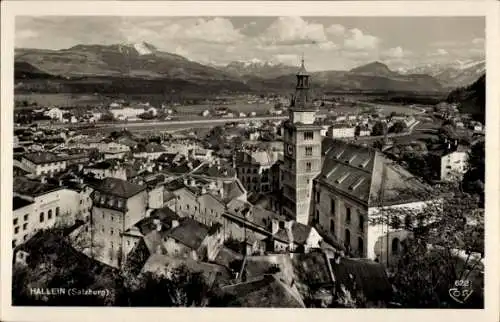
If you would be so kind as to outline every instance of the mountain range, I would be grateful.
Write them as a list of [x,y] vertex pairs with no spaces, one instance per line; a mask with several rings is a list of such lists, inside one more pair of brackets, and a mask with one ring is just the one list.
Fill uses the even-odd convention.
[[[293,92],[297,67],[283,64],[257,60],[232,62],[224,66],[205,65],[188,59],[182,56],[161,51],[151,44],[143,43],[104,45],[77,45],[67,49],[57,50],[28,49],[24,48],[15,50],[15,79],[17,92],[57,92],[98,93],[161,94],[171,90],[200,93],[239,92]],[[443,92],[459,83],[468,85],[480,76],[481,64],[473,65],[459,69],[448,66],[439,73],[435,67],[429,66],[427,70],[423,69],[393,71],[381,62],[375,62],[345,71],[320,71],[311,73],[312,83],[317,90],[324,91],[376,91],[437,92]],[[482,65],[484,74],[484,61]]]

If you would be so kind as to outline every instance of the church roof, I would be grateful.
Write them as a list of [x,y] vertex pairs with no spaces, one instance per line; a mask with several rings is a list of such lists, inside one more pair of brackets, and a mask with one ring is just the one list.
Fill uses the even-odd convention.
[[339,140],[325,139],[322,146],[323,162],[322,170],[317,180],[343,194],[370,206],[384,206],[417,201],[416,196],[420,193],[426,191],[428,187],[422,183],[405,169],[386,158],[384,154],[374,149],[357,145]]

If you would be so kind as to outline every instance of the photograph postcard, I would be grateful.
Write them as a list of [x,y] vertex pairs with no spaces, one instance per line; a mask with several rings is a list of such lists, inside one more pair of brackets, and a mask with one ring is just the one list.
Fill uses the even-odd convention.
[[2,3],[2,321],[28,321],[136,319],[145,307],[147,316],[190,320],[247,318],[342,319],[498,321],[498,232],[499,73],[498,4],[485,2],[272,2],[6,2]]

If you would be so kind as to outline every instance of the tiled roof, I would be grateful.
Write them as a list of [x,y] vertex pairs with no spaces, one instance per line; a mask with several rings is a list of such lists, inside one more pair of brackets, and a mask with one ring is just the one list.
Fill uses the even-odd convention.
[[22,208],[31,204],[33,204],[33,202],[25,199],[23,198],[17,197],[13,197],[13,210],[16,210]]
[[15,177],[13,181],[13,190],[14,192],[22,195],[37,196],[54,191],[61,189],[61,187],[54,185],[40,182],[32,180],[22,177]]
[[173,228],[166,232],[167,236],[172,238],[194,250],[198,250],[209,231],[209,227],[193,219],[187,217],[182,219],[182,220],[177,227]]
[[140,145],[132,152],[139,153],[153,153],[164,152],[166,149],[161,145],[157,143],[149,143],[146,145]]
[[230,182],[224,182],[223,185],[224,197],[224,201],[228,202],[229,201],[239,197],[244,194],[246,190],[244,188],[239,180],[240,179],[236,179]]
[[42,164],[56,162],[62,161],[64,159],[51,152],[33,152],[31,153],[27,153],[23,155],[24,158],[36,164]]
[[139,185],[128,182],[120,179],[108,177],[104,179],[97,185],[96,184],[95,190],[103,193],[123,198],[129,198],[137,194],[146,189],[146,186]]
[[115,159],[110,159],[99,162],[93,165],[89,165],[88,168],[94,169],[98,169],[103,170],[111,168],[119,164],[119,160]]
[[353,144],[338,140],[334,140],[328,139],[323,141],[323,146],[324,158],[322,170],[320,174],[317,178],[318,181],[329,186],[342,193],[371,206],[385,205],[397,203],[405,203],[411,200],[402,198],[402,191],[410,191],[421,192],[428,188],[421,183],[412,175],[406,170],[385,157],[384,154],[374,149]]
[[390,301],[392,294],[392,287],[389,281],[383,265],[366,259],[341,258],[338,265],[333,258],[330,261],[334,277],[339,288],[343,284],[351,293],[356,286],[356,290],[360,290],[367,299],[376,301],[381,300]]
[[305,306],[302,300],[298,297],[294,295],[289,287],[272,275],[267,275],[257,280],[222,287],[222,291],[226,294],[233,296],[235,300],[229,301],[228,306],[235,307],[265,307],[288,308],[304,308]]
[[214,165],[210,165],[206,164],[201,167],[196,171],[192,174],[198,175],[202,175],[210,177],[218,177],[227,178],[234,177],[236,173],[234,168],[231,167],[227,165],[219,165],[221,166]]
[[[311,231],[312,227],[296,222],[295,221],[292,225],[291,231],[293,238],[294,243],[298,244],[299,245],[303,245],[306,243],[307,239],[308,238]],[[290,240],[288,233],[286,229],[281,229],[276,233],[275,237],[284,241],[285,241],[289,242]]]

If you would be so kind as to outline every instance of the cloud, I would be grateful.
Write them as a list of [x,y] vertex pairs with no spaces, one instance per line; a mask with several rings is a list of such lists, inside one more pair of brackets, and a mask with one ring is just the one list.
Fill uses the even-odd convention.
[[391,48],[387,50],[382,53],[382,56],[388,58],[392,58],[399,59],[404,57],[408,55],[409,53],[409,52],[404,50],[402,47],[398,46],[398,47]]
[[327,40],[324,27],[322,24],[307,22],[300,17],[294,17],[289,16],[285,17],[281,17],[274,21],[260,36],[260,40],[267,44],[293,44],[326,42]]
[[30,29],[24,29],[26,30],[21,30],[16,32],[15,37],[16,35],[16,38],[23,40],[36,37],[39,35],[38,32],[35,31]]
[[348,37],[344,41],[344,46],[349,49],[361,50],[368,49],[376,49],[380,43],[380,39],[374,36],[363,33],[360,29],[356,28],[349,30]]
[[432,55],[439,56],[443,56],[448,55],[448,51],[444,49],[440,48],[438,49],[434,52],[433,51]]
[[335,36],[343,36],[346,30],[347,29],[343,26],[339,24],[332,24],[332,25],[327,28],[326,27],[326,32]]

